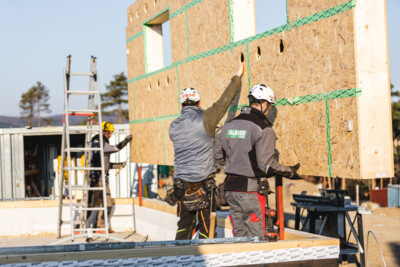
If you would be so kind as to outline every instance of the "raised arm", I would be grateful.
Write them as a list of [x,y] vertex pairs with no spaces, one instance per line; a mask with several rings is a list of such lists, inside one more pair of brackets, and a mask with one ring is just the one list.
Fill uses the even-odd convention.
[[209,136],[214,136],[215,129],[217,125],[224,115],[232,102],[234,98],[241,86],[241,78],[243,74],[243,63],[241,63],[238,68],[236,75],[232,77],[231,81],[230,83],[221,96],[218,101],[214,103],[211,107],[205,110],[203,117],[205,129]]

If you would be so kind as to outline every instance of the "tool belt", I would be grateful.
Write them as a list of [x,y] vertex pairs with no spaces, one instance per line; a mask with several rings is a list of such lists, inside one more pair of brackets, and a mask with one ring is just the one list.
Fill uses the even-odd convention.
[[200,210],[206,208],[207,205],[209,200],[206,192],[203,188],[203,182],[199,182],[195,183],[185,182],[186,188],[185,194],[182,201],[186,208],[187,209],[191,211],[195,211]]

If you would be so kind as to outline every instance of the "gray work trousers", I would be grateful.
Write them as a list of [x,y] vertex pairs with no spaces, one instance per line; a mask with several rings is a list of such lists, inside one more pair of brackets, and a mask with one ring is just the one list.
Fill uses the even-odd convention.
[[233,227],[234,237],[253,237],[257,236],[261,240],[265,240],[265,212],[266,196],[258,194],[257,192],[246,192],[226,191],[225,196],[229,206],[233,223]]

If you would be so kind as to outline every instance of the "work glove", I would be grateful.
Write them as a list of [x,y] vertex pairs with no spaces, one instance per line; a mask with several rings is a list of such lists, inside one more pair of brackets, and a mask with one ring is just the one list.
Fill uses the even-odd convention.
[[174,179],[174,185],[173,185],[175,192],[176,197],[178,200],[182,198],[185,194],[186,189],[184,181],[178,178]]
[[130,133],[126,138],[117,145],[116,148],[120,150],[126,146],[132,139],[132,135]]
[[174,187],[171,187],[171,188],[167,190],[167,194],[164,200],[170,205],[173,206],[175,206],[178,200],[175,192]]
[[287,178],[294,180],[299,179],[303,179],[297,172],[297,171],[300,167],[300,163],[297,163],[297,164],[293,166],[289,166],[291,173],[289,177]]
[[262,195],[266,195],[266,196],[274,192],[271,190],[270,189],[268,181],[266,178],[261,178],[259,181],[258,191],[257,189],[258,194]]

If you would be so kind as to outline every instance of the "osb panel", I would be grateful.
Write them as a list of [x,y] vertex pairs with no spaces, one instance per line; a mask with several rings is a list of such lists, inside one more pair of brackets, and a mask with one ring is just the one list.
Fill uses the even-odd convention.
[[230,26],[229,5],[229,1],[223,0],[204,0],[188,10],[189,45],[189,51],[190,55],[195,55],[205,51],[211,50],[227,44],[230,42]]
[[142,75],[145,73],[144,51],[144,39],[143,35],[142,35],[127,43],[127,49],[129,52],[127,54],[128,74],[128,80],[135,77]]
[[291,22],[298,19],[317,13],[339,5],[347,2],[350,0],[286,0],[287,2],[288,17]]
[[169,6],[170,10],[170,14],[171,14],[176,11],[182,8],[187,4],[191,3],[194,0],[171,0]]
[[306,175],[328,175],[328,162],[325,106],[325,102],[314,102],[292,106],[278,106],[276,119],[274,123],[274,127],[277,138],[276,148],[279,153],[279,161],[286,165],[293,165],[299,162],[302,164],[299,173]]
[[296,63],[296,85],[293,91],[296,95],[301,95],[324,92],[356,87],[355,57],[354,44],[354,33],[353,12],[350,10],[329,18],[302,26],[293,30],[292,41],[292,49],[290,52],[294,55],[294,59]]
[[[349,11],[324,20],[315,22],[295,29],[289,32],[284,32],[254,41],[250,45],[251,79],[252,84],[263,82],[275,90],[277,98],[288,98],[292,99],[294,97],[356,87],[356,79],[354,55],[354,42],[352,13]],[[261,53],[261,58],[257,60],[256,55],[258,47],[260,47]],[[280,39],[282,41],[284,49],[282,53],[280,51]]]
[[174,166],[174,151],[173,144],[170,138],[169,137],[169,128],[173,120],[165,120],[164,123],[165,144],[165,152],[166,160],[165,164],[164,161],[162,164]]
[[163,121],[156,121],[154,122],[143,123],[137,124],[132,124],[130,129],[133,136],[132,140],[131,151],[131,161],[134,162],[144,163],[161,164],[164,162],[163,139]]
[[[180,92],[183,88],[192,87],[197,89],[201,97],[201,106],[204,110],[209,107],[218,100],[222,93],[230,83],[232,77],[235,75],[240,62],[241,53],[246,53],[246,46],[242,46],[233,50],[233,55],[230,50],[229,50],[219,54],[211,56],[187,63],[183,65],[179,66],[179,76]],[[247,77],[247,70],[242,77],[242,87],[240,93],[240,100],[243,104],[245,99],[247,99],[248,90]]]
[[135,106],[134,99],[134,84],[132,83],[130,84],[128,84],[128,92],[129,110],[129,120],[134,120],[134,108],[135,110],[134,104]]
[[[332,176],[335,177],[339,176],[345,178],[351,177],[352,178],[360,178],[360,162],[359,139],[358,141],[359,134],[357,109],[358,103],[358,98],[353,97],[351,98],[347,98],[331,100],[329,101],[330,123],[332,165]],[[352,130],[348,132],[348,121],[351,120]]]
[[136,114],[136,119],[140,119],[156,117],[180,113],[179,112],[178,91],[177,87],[176,68],[171,69],[142,80],[135,81],[134,85],[135,89],[134,92],[135,96]]
[[[296,71],[297,65],[302,63],[296,61],[293,56],[294,50],[292,43],[292,39],[288,33],[283,32],[257,40],[249,44],[251,86],[260,83],[266,84],[274,90],[277,99],[298,96],[292,92],[296,83]],[[280,54],[280,40],[283,40],[284,46],[284,52]],[[258,56],[258,49],[260,52],[260,56]]]
[[173,48],[171,52],[172,58],[172,62],[174,62],[187,58],[188,54],[187,49],[187,43],[186,18],[185,13],[181,13],[181,14],[176,16],[170,20],[170,24],[171,32],[170,30],[171,40],[171,47]]
[[129,6],[127,10],[128,14],[128,25],[126,28],[126,34],[128,38],[142,31],[143,30],[142,26],[145,21],[151,18],[159,13],[163,10],[167,8],[170,1],[166,0],[140,0]]

